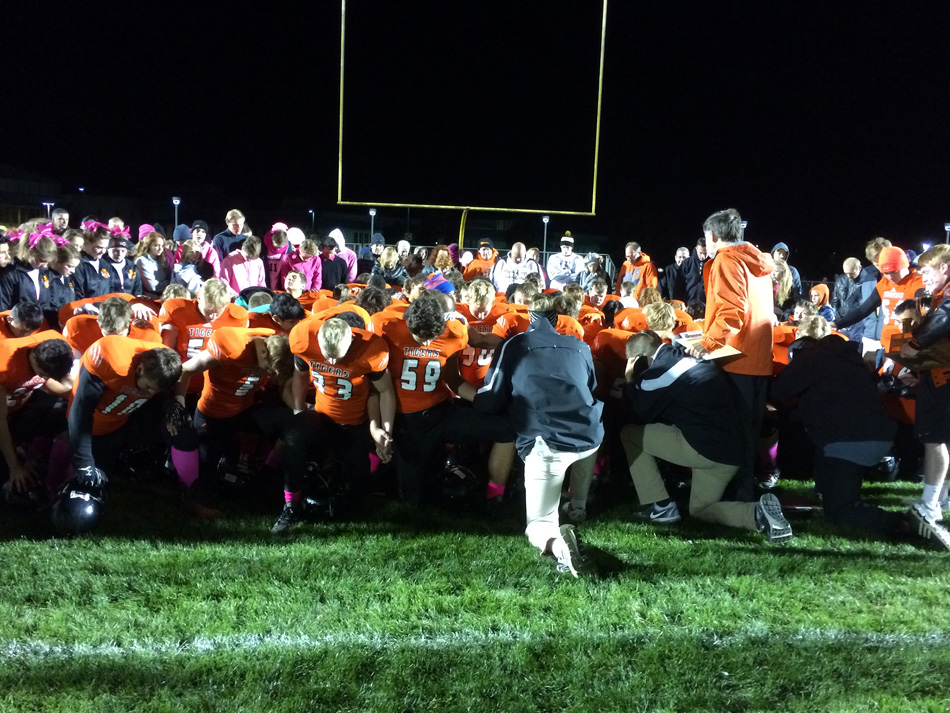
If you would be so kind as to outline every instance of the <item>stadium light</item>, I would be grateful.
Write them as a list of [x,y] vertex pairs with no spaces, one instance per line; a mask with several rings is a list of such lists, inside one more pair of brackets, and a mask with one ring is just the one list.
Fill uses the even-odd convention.
[[543,215],[542,219],[544,226],[543,254],[547,254],[547,238],[548,224],[550,220],[550,215]]
[[307,212],[309,212],[311,216],[311,232],[314,232],[315,228],[315,213],[313,209],[311,209]]
[[950,223],[945,223],[944,228],[946,233],[946,237],[945,241],[946,243],[950,243]]
[[172,202],[174,206],[175,216],[174,224],[177,228],[178,222],[178,207],[181,201],[180,197],[173,197]]
[[744,239],[744,233],[746,228],[749,222],[744,220],[740,222],[741,234],[741,238]]
[[56,204],[52,202],[43,202],[42,204],[46,207],[47,211],[47,218],[51,217],[51,208]]
[[374,233],[374,222],[377,212],[375,208],[369,208],[369,214],[371,218],[371,240]]

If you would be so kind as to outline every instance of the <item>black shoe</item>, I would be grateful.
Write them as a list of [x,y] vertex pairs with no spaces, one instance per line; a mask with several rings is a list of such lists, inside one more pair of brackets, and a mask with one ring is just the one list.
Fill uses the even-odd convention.
[[294,524],[301,518],[302,508],[300,505],[293,502],[287,502],[284,507],[278,519],[271,529],[271,534],[283,534],[289,531]]

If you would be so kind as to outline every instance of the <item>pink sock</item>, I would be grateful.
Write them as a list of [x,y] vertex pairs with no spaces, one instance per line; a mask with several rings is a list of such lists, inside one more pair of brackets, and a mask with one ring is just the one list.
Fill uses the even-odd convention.
[[487,488],[486,499],[492,499],[503,495],[505,491],[505,485],[500,485],[489,481]]
[[284,493],[285,503],[299,503],[302,499],[302,491],[295,491],[293,492],[285,490]]
[[370,467],[370,473],[376,473],[382,463],[376,454],[371,452],[369,453]]
[[191,451],[183,451],[173,448],[171,450],[171,459],[178,475],[179,481],[186,487],[190,487],[199,476],[199,458],[197,450]]

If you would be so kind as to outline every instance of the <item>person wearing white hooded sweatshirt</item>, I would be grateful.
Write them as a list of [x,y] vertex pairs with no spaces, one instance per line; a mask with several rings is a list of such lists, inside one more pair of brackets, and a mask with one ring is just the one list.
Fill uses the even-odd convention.
[[337,244],[336,254],[346,262],[347,266],[347,282],[354,283],[357,276],[357,263],[358,257],[356,253],[345,246],[345,238],[340,228],[336,228],[329,233],[329,237],[334,239]]
[[533,259],[527,256],[525,244],[516,241],[505,259],[497,261],[491,272],[490,278],[495,287],[496,291],[504,293],[511,284],[522,284],[529,274],[537,274],[543,277],[543,273],[539,264]]

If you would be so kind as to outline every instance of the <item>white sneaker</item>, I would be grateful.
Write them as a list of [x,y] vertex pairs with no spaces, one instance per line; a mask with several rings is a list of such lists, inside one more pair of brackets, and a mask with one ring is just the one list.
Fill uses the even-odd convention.
[[916,533],[921,537],[929,540],[938,546],[945,550],[950,550],[950,533],[944,527],[928,517],[921,505],[915,504],[910,509],[908,513],[916,529]]
[[919,511],[919,515],[930,522],[941,522],[943,519],[943,512],[939,504],[935,506],[930,506],[921,499],[918,499],[912,503],[911,508]]
[[778,498],[774,494],[768,493],[761,497],[756,505],[755,512],[756,521],[767,536],[768,542],[775,543],[787,541],[793,537],[791,526],[785,518]]
[[569,572],[576,578],[583,574],[587,573],[587,561],[581,555],[578,541],[574,526],[568,524],[560,527],[560,537],[554,540],[551,550],[552,554],[557,560],[557,569],[561,572]]

